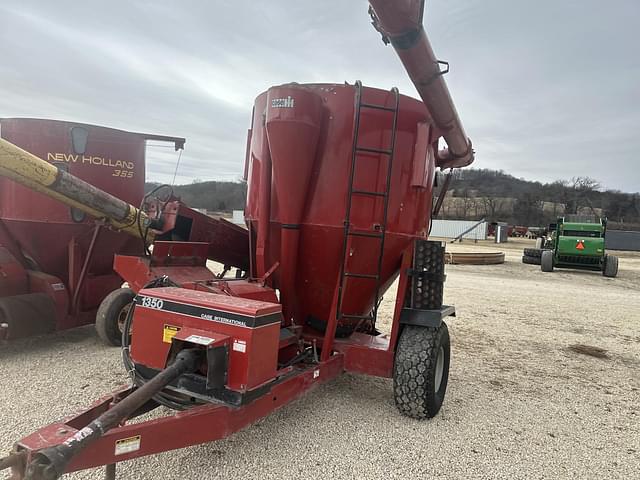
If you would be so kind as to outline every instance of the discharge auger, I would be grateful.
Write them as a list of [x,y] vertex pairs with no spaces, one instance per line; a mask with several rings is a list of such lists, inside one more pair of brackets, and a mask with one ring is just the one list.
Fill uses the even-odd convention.
[[83,212],[96,219],[101,219],[108,225],[119,231],[135,236],[141,236],[140,224],[146,229],[153,224],[145,212],[73,175],[1,138],[0,140],[0,175],[22,185],[31,190],[41,193],[61,202],[68,206]]

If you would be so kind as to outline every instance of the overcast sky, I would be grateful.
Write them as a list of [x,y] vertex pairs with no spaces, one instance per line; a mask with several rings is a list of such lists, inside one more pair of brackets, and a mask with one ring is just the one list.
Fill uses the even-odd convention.
[[[238,179],[242,174],[246,134],[254,97],[272,85],[290,82],[337,82],[360,80],[367,85],[388,88],[397,85],[402,93],[417,96],[392,48],[384,46],[369,22],[365,0],[245,0],[177,1],[159,0],[57,1],[1,0],[0,5],[0,117],[26,116],[78,121],[143,132],[183,136],[188,138],[176,183],[189,183],[195,179]],[[452,63],[447,81],[465,127],[475,146],[477,167],[501,169],[513,175],[543,181],[588,174],[609,188],[640,191],[640,171],[637,160],[640,135],[640,0],[426,0],[425,25],[437,56]],[[177,156],[170,148],[150,147],[147,179],[171,182]]]

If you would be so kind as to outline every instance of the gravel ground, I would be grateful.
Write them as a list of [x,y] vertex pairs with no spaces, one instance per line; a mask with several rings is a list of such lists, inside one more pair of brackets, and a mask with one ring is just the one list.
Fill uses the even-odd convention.
[[[533,244],[522,239],[499,247],[507,252],[507,262],[500,266],[448,266],[445,297],[458,308],[458,317],[448,321],[453,345],[449,388],[443,409],[435,419],[421,422],[399,416],[393,404],[390,380],[345,374],[227,440],[119,464],[119,479],[200,479],[427,478],[536,478],[627,479],[640,477],[640,254],[621,254],[619,278],[609,280],[596,273],[565,271],[543,274],[538,267],[520,264],[521,248]],[[90,327],[0,346],[4,388],[0,389],[0,442],[8,451],[13,441],[64,414],[84,406],[125,380],[118,349],[102,347]],[[605,348],[608,358],[596,358],[576,353],[568,348],[575,343]],[[453,250],[495,250],[496,245],[465,243],[446,247]],[[67,475],[71,479],[102,479],[99,469]],[[386,298],[381,327],[388,326],[393,298]]]

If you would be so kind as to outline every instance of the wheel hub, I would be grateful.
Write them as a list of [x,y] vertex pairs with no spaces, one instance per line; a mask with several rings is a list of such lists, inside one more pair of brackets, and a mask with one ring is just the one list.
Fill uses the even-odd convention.
[[119,331],[122,333],[124,330],[127,317],[129,313],[130,307],[131,309],[131,304],[129,304],[122,308],[122,309],[118,315],[117,323]]
[[434,386],[435,392],[439,392],[442,381],[444,370],[444,350],[443,346],[440,346],[438,353],[436,364],[435,373],[435,379]]

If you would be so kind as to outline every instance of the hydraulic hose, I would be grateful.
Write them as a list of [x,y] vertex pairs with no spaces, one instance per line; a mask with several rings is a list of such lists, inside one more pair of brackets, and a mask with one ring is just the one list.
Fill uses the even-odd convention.
[[[129,374],[134,384],[138,387],[142,387],[156,377],[145,377],[140,370],[136,368],[130,354],[131,337],[130,332],[136,303],[134,298],[132,305],[127,314],[124,324],[122,335],[122,359],[125,369]],[[171,409],[181,411],[202,403],[197,401],[192,401],[185,396],[164,391],[159,391],[153,396],[153,400],[159,404]],[[150,288],[170,286],[179,286],[168,278],[164,276],[150,282],[143,287],[145,289]]]

